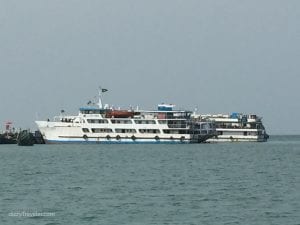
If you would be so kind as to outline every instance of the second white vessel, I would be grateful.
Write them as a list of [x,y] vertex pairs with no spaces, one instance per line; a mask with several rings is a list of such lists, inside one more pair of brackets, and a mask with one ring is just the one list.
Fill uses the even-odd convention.
[[269,137],[262,122],[262,118],[254,114],[231,113],[233,114],[218,114],[210,115],[212,114],[200,115],[194,115],[192,116],[200,121],[203,120],[207,121],[207,120],[211,121],[215,123],[217,135],[213,137],[208,140],[210,142],[240,142],[244,141],[251,142],[265,142]]

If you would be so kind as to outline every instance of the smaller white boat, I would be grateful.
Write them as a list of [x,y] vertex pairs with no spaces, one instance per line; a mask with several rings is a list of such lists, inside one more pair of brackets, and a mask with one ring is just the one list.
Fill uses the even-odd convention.
[[214,122],[216,127],[217,136],[213,137],[208,140],[210,142],[240,142],[244,141],[261,142],[265,142],[269,137],[264,126],[262,122],[262,118],[254,114],[231,113],[233,114],[218,114],[210,115],[212,114],[200,115],[194,115],[192,116],[200,121],[204,120],[208,120]]

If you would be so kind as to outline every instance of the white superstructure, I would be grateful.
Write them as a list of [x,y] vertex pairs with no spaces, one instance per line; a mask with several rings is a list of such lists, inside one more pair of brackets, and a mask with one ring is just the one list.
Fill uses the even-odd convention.
[[208,140],[210,142],[223,142],[227,141],[232,142],[239,141],[237,142],[244,141],[262,142],[266,141],[269,137],[267,134],[262,122],[262,118],[254,114],[250,114],[248,115],[240,113],[234,113],[230,114],[218,114],[210,115],[212,114],[200,115],[193,116],[200,120],[209,120],[215,123],[216,128],[217,136],[213,137]]
[[98,107],[88,107],[80,108],[78,116],[70,116],[62,115],[55,117],[53,121],[35,121],[46,143],[68,143],[72,142],[95,143],[199,143],[204,142],[215,135],[215,128],[213,122],[199,121],[192,118],[190,111],[178,110],[173,110],[173,106],[164,104],[158,106],[158,110],[147,111],[145,110],[117,110],[106,107],[102,107],[101,94],[100,90]]

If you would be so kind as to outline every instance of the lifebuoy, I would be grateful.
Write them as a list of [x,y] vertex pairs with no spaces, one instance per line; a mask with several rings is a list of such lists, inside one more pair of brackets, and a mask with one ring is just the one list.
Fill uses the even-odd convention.
[[136,139],[136,138],[133,134],[132,137],[131,137],[134,142]]
[[83,135],[83,139],[86,140],[88,139],[87,135]]
[[106,136],[107,140],[110,140],[111,137],[108,135]]
[[118,134],[116,137],[117,140],[120,140],[121,138]]

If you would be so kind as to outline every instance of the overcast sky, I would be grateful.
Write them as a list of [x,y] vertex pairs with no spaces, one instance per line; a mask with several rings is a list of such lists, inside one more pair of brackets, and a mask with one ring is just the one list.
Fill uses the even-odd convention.
[[78,109],[95,96],[99,85],[109,90],[104,97],[104,101],[115,106],[127,107],[139,105],[143,109],[154,109],[159,102],[172,103],[181,108],[193,110],[197,108],[199,113],[229,113],[234,112],[255,113],[262,116],[267,130],[270,134],[300,134],[300,90],[300,0],[294,0],[225,0],[153,0],[149,1],[131,0],[25,0],[0,0],[0,67],[1,85],[0,122],[13,121],[16,127],[35,128],[34,120],[52,118],[62,109],[71,114],[76,114]]

